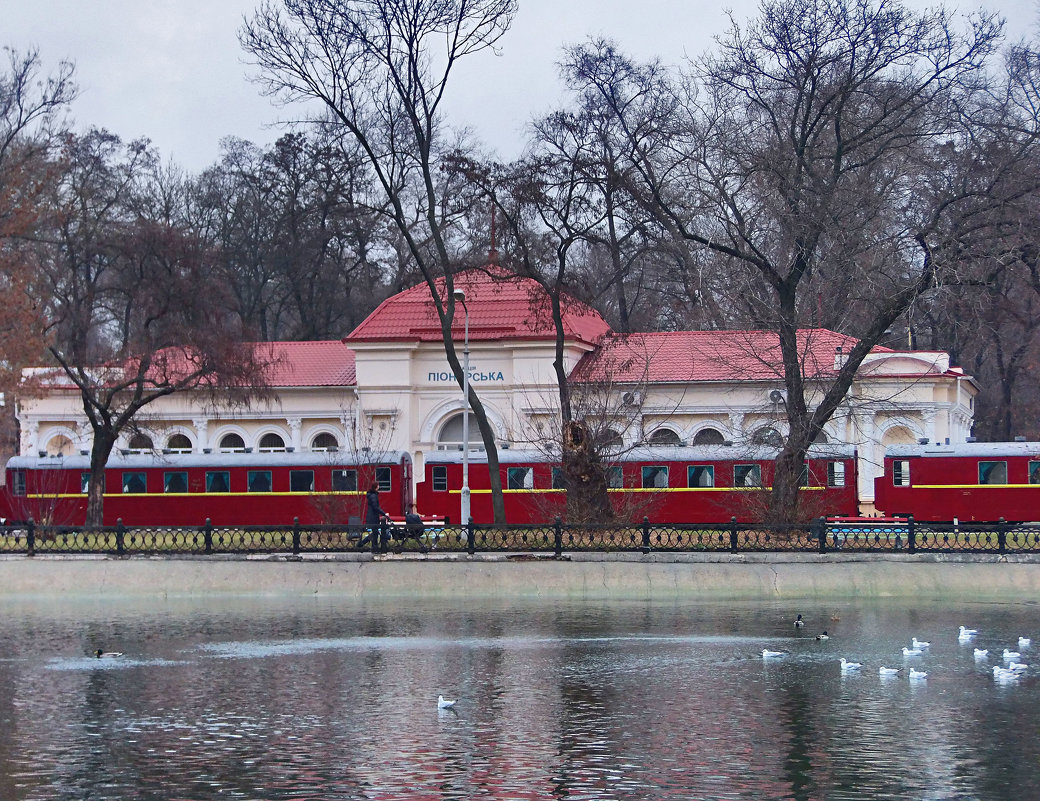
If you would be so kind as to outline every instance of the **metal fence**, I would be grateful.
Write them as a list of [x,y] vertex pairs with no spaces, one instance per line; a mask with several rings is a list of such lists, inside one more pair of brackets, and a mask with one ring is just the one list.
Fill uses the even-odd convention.
[[108,527],[97,529],[27,525],[0,527],[0,554],[88,554],[143,555],[302,553],[364,551],[376,554],[415,552],[550,553],[558,556],[566,552],[831,552],[976,553],[999,554],[1040,552],[1040,524],[1010,524],[1003,521],[988,524],[918,523],[911,518],[901,522],[831,522],[820,518],[808,524],[771,525],[730,522],[717,524],[659,525],[645,519],[641,525],[571,525],[557,521],[548,525],[483,525],[427,527],[420,533],[410,533],[400,526],[381,526],[373,530],[357,526],[282,526],[235,528],[206,525],[196,527]]

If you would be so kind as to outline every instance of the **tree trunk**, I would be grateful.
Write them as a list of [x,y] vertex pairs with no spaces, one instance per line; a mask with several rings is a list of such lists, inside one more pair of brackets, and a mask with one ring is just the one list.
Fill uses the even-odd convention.
[[100,528],[103,524],[103,511],[105,484],[105,468],[115,443],[115,436],[104,430],[94,430],[91,453],[90,477],[88,488],[88,499],[85,523],[86,528]]

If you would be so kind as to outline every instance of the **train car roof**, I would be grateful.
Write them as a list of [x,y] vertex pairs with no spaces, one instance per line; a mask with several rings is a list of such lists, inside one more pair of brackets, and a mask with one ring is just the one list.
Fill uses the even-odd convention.
[[892,445],[886,448],[886,457],[984,457],[1009,456],[1016,457],[1035,456],[1040,457],[1040,442],[975,442],[977,443],[937,444]]
[[[243,468],[282,467],[349,467],[397,464],[410,461],[409,453],[402,451],[377,451],[357,453],[348,451],[307,451],[246,453],[242,452],[224,453],[126,453],[116,450],[111,454],[105,469]],[[7,469],[90,469],[90,457],[78,454],[69,456],[14,456],[7,462]]]
[[[780,449],[760,446],[699,445],[695,446],[665,446],[643,447],[627,450],[611,460],[621,462],[681,462],[706,461],[774,460]],[[498,455],[501,464],[519,464],[557,462],[560,458],[559,453],[533,449],[500,449]],[[857,453],[854,445],[836,444],[815,444],[809,449],[808,456],[815,459],[853,459]],[[431,451],[425,457],[425,464],[460,464],[463,460],[462,450]],[[485,451],[470,451],[469,463],[485,464],[487,460]]]

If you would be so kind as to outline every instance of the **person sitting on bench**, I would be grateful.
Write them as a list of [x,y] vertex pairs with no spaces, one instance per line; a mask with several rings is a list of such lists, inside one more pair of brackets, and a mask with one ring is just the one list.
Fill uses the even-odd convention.
[[421,552],[425,553],[427,550],[423,537],[425,532],[425,526],[422,518],[417,512],[416,505],[412,504],[409,510],[405,515],[405,524],[404,539],[413,538],[420,544]]

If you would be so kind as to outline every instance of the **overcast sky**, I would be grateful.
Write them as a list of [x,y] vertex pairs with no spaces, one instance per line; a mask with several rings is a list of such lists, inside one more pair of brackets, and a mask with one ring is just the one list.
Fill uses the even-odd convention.
[[[266,145],[274,141],[283,129],[272,126],[292,113],[272,106],[248,79],[249,71],[236,37],[244,18],[256,5],[255,0],[0,0],[0,43],[22,51],[35,46],[48,69],[64,57],[74,62],[82,94],[72,109],[77,127],[102,126],[126,139],[147,136],[164,157],[194,172],[218,160],[220,138],[231,135]],[[563,45],[581,42],[590,36],[608,36],[636,57],[658,56],[672,64],[705,51],[728,24],[720,5],[702,0],[520,0],[518,17],[500,44],[501,55],[486,53],[465,60],[450,89],[450,122],[468,126],[504,159],[518,156],[526,122],[556,104],[561,92],[555,69]],[[1035,34],[1038,15],[1036,0],[992,0],[981,4],[1004,15],[1013,38]],[[755,0],[736,0],[728,4],[741,19],[757,7]],[[962,0],[959,7],[975,8],[977,4]]]

